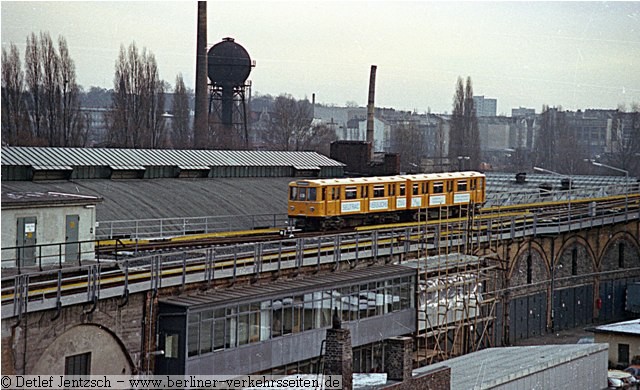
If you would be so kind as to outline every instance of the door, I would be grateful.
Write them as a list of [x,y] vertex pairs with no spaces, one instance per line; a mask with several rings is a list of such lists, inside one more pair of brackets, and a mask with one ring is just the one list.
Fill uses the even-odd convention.
[[37,221],[36,217],[21,217],[17,219],[17,235],[16,246],[18,247],[16,257],[16,266],[32,266],[36,264],[36,231]]
[[79,215],[67,215],[66,218],[65,243],[65,261],[78,261],[80,256],[79,245],[79,232],[78,234]]

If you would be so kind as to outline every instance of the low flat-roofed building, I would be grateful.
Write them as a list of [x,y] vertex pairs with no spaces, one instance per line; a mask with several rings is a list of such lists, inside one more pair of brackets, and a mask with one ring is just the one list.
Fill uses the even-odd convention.
[[450,367],[451,390],[486,389],[522,390],[539,389],[588,389],[599,390],[607,387],[607,344],[565,344],[555,345],[491,348],[479,351],[420,368],[413,371],[414,376],[442,367]]
[[634,359],[640,359],[640,318],[632,320],[599,326],[588,329],[594,333],[594,339],[596,343],[609,343],[609,366],[613,368],[626,368]]
[[95,258],[95,245],[96,205],[102,201],[101,197],[57,192],[3,192],[1,199],[2,219],[2,268],[25,267],[40,267],[50,264],[75,263],[79,260]]

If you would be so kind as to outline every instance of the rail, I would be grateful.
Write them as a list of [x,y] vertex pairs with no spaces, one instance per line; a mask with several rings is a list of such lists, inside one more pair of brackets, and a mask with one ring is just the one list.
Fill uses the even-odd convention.
[[[287,213],[277,213],[275,214],[241,215],[190,217],[167,218],[153,219],[101,221],[96,228],[96,239],[100,240],[115,239],[139,239],[162,238],[199,234],[203,234],[266,228],[284,228],[288,220]],[[494,207],[536,203],[560,200],[576,200],[626,194],[627,191],[637,191],[637,185],[630,184],[627,189],[624,184],[615,183],[608,185],[601,185],[593,187],[583,187],[566,190],[559,190],[547,191],[537,188],[525,189],[518,191],[487,192],[485,207]]]
[[360,262],[372,262],[383,258],[387,261],[402,258],[412,253],[435,254],[447,247],[464,249],[465,245],[478,245],[495,240],[513,239],[531,235],[546,235],[606,225],[639,219],[640,193],[621,198],[616,197],[575,204],[571,209],[571,219],[568,207],[554,206],[546,210],[492,213],[470,220],[463,218],[445,221],[424,221],[410,226],[333,235],[291,239],[188,250],[113,261],[103,259],[99,262],[86,262],[64,270],[53,269],[6,277],[4,271],[2,281],[2,318],[19,316],[26,312],[59,308],[69,305],[116,297],[124,299],[131,293],[146,291],[198,282],[210,283],[217,279],[235,280],[244,276],[256,278],[265,273],[278,274],[285,270],[299,271],[303,268],[345,264],[354,267]]

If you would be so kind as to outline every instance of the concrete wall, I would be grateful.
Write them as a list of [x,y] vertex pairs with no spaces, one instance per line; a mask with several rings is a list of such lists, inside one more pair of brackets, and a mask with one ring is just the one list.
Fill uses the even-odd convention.
[[[36,217],[36,245],[56,244],[63,243],[62,247],[57,245],[42,248],[42,264],[57,264],[60,260],[58,255],[62,249],[62,261],[65,262],[64,250],[66,219],[67,215],[79,215],[78,232],[78,241],[85,241],[94,240],[95,236],[96,211],[95,207],[75,206],[66,206],[58,207],[53,206],[49,207],[42,207],[19,209],[3,209],[1,221],[2,231],[2,267],[15,267],[16,250],[6,250],[17,245],[17,219],[23,217]],[[81,244],[81,259],[95,259],[94,242]],[[37,248],[36,257],[40,253]]]

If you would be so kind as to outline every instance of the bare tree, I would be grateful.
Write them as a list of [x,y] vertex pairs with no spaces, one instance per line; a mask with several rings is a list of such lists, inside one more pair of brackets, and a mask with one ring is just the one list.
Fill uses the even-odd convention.
[[[19,110],[24,109],[28,116],[24,115],[23,111],[10,113],[15,117],[10,120],[6,118],[8,124],[12,124],[14,120],[20,122],[18,138],[15,142],[24,145],[68,146],[84,146],[87,138],[86,118],[80,112],[79,94],[80,90],[76,83],[75,65],[69,53],[66,41],[62,36],[58,39],[59,53],[48,32],[41,32],[38,38],[33,32],[27,39],[25,58],[26,75],[23,80],[17,49],[13,48],[11,56],[6,55],[6,77],[13,95],[6,95],[7,103],[11,103],[13,107],[20,102]],[[3,78],[5,75],[5,56],[3,51]]]
[[165,146],[164,127],[164,83],[160,79],[155,56],[144,48],[141,54],[133,42],[126,51],[122,45],[115,65],[114,88],[112,106],[106,118],[107,126],[107,141],[110,146],[132,148],[156,148]]
[[335,132],[331,127],[324,124],[321,124],[313,126],[312,131],[313,136],[308,140],[310,141],[308,146],[303,149],[306,150],[311,150],[326,156],[330,156],[330,146],[332,142],[336,141],[337,138]]
[[190,122],[189,98],[187,93],[182,74],[177,74],[176,79],[172,103],[172,111],[173,115],[171,139],[173,148],[185,149],[191,147],[193,143],[193,138],[191,133]]
[[312,108],[310,102],[306,99],[298,101],[290,95],[280,95],[275,100],[273,110],[272,121],[265,135],[267,145],[277,150],[303,150],[309,146],[313,137],[312,118]]
[[392,150],[400,155],[400,167],[401,171],[415,173],[421,171],[421,165],[422,159],[426,154],[426,138],[424,132],[421,132],[415,121],[402,121],[393,129],[391,142],[392,144]]
[[30,135],[28,116],[23,98],[25,90],[24,83],[24,77],[19,53],[16,45],[11,42],[8,53],[3,47],[2,54],[2,143],[10,145],[23,145],[26,140],[31,138]]
[[89,122],[87,116],[83,115],[80,109],[80,88],[77,84],[75,66],[74,62],[70,56],[67,43],[65,37],[59,37],[58,43],[59,51],[59,69],[60,75],[59,80],[61,84],[57,90],[61,90],[61,103],[58,109],[61,112],[60,117],[60,137],[61,139],[60,146],[86,146],[88,135]]
[[42,95],[41,88],[43,77],[42,65],[41,60],[39,41],[35,33],[33,33],[27,37],[25,57],[25,80],[28,92],[28,108],[30,115],[34,139],[43,138],[44,135],[41,129],[42,115]]
[[627,113],[624,106],[618,109],[613,118],[611,130],[611,151],[609,159],[611,164],[631,172],[635,175],[640,174],[640,105],[635,102]]
[[457,81],[456,92],[454,96],[453,107],[449,137],[449,159],[451,164],[460,160],[461,164],[453,167],[459,169],[477,169],[480,164],[480,143],[476,112],[473,100],[473,91],[471,79],[469,76],[466,82],[466,89],[460,76]]

